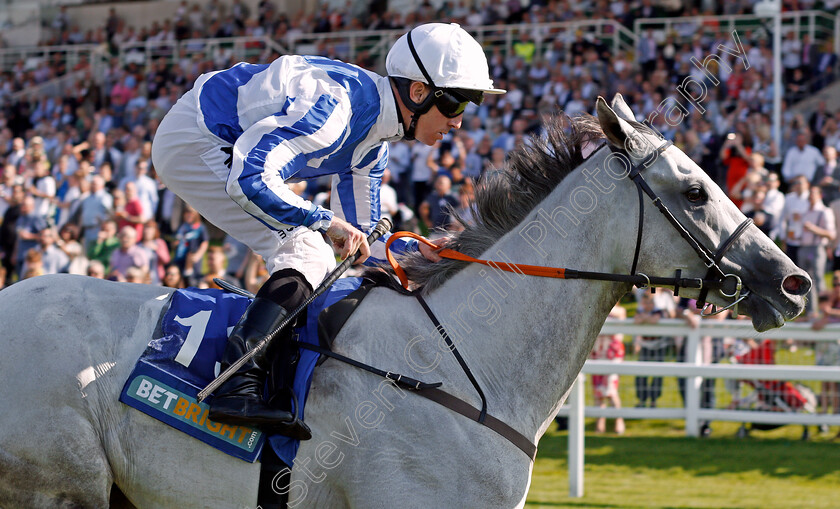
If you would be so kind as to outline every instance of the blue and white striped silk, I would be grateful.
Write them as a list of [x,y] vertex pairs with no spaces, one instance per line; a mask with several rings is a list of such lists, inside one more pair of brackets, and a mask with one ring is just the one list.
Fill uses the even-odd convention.
[[284,56],[267,65],[238,64],[229,69],[213,73],[198,80],[199,126],[209,136],[223,145],[233,147],[233,156],[226,191],[244,210],[275,231],[298,225],[325,232],[333,216],[332,211],[314,205],[291,191],[286,181],[332,175],[331,209],[337,214],[364,232],[369,232],[380,218],[379,186],[388,158],[388,141],[402,137],[402,130],[388,79],[350,64],[315,56]]

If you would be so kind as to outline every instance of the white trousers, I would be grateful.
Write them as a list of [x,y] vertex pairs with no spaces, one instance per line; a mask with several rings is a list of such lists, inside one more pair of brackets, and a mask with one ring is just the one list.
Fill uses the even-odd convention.
[[180,98],[162,121],[155,135],[152,150],[152,160],[158,176],[167,187],[191,206],[208,221],[246,245],[264,258],[269,272],[273,273],[284,268],[293,268],[301,272],[313,287],[317,287],[324,278],[336,265],[334,252],[319,233],[304,227],[295,227],[287,231],[274,231],[245,211],[227,195],[225,189],[229,170],[225,163],[228,155],[221,150],[222,146],[209,138],[199,129],[197,121],[197,104],[194,89]]

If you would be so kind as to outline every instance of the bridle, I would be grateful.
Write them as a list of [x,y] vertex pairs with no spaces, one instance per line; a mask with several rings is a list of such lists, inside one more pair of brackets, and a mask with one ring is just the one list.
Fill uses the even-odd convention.
[[[636,186],[639,198],[639,208],[637,234],[630,274],[621,274],[529,265],[478,259],[448,248],[441,249],[437,252],[441,257],[474,263],[480,263],[501,270],[527,275],[565,279],[582,279],[628,283],[640,288],[672,286],[677,297],[681,288],[698,289],[697,307],[703,316],[718,314],[728,309],[733,309],[733,314],[737,316],[737,305],[750,295],[738,275],[724,272],[720,265],[725,254],[753,222],[747,217],[714,252],[699,240],[677,219],[643,177],[642,171],[658,159],[673,143],[666,140],[640,162],[634,165],[630,156],[625,149],[615,147],[608,143],[592,153],[591,158],[606,146],[628,168],[628,176]],[[673,277],[650,276],[637,271],[643,235],[644,215],[644,195],[648,196],[659,211],[695,252],[708,269],[703,278],[684,278],[679,268]],[[386,257],[404,287],[408,288],[408,277],[387,249],[393,241],[402,237],[409,237],[425,243],[435,249],[439,248],[422,237],[408,232],[396,232],[386,244]],[[706,303],[709,289],[716,289],[724,298],[732,299],[731,303],[720,309]]]
[[[702,310],[703,317],[720,313],[733,307],[733,314],[737,317],[737,305],[750,295],[749,289],[744,289],[740,276],[730,273],[725,273],[720,265],[724,255],[753,222],[750,218],[745,219],[715,251],[708,248],[699,240],[677,219],[643,177],[642,170],[654,163],[673,143],[665,139],[662,144],[640,162],[633,165],[627,150],[606,143],[612,153],[621,158],[630,165],[628,176],[636,185],[639,198],[639,217],[635,250],[630,273],[635,276],[641,247],[644,219],[644,193],[648,196],[659,211],[696,253],[707,268],[707,274],[701,279],[688,280],[689,284],[685,284],[686,280],[680,278],[682,272],[678,269],[670,284],[661,281],[643,286],[673,286],[675,295],[679,296],[679,287],[698,288],[700,293],[697,299],[697,308]],[[707,306],[705,302],[709,289],[717,289],[724,297],[734,299],[729,305],[715,311],[706,312]],[[644,273],[637,274],[647,278]],[[656,278],[660,280],[669,278]]]
[[[725,271],[719,266],[725,254],[753,222],[749,218],[742,222],[714,252],[708,248],[689,231],[673,214],[648,184],[642,175],[642,170],[648,167],[673,144],[669,141],[665,141],[635,166],[626,150],[606,143],[613,154],[629,166],[628,176],[636,186],[639,198],[639,216],[636,243],[630,274],[617,274],[528,265],[477,259],[448,248],[437,250],[440,257],[487,265],[500,270],[522,274],[565,279],[585,279],[629,283],[639,287],[673,286],[675,295],[679,295],[680,288],[695,288],[700,290],[696,305],[704,317],[732,308],[737,316],[737,305],[750,295],[749,290],[745,289],[739,276]],[[683,278],[679,268],[673,277],[648,276],[637,271],[643,234],[644,214],[644,195],[648,196],[660,212],[702,260],[708,269],[704,278]],[[488,413],[487,400],[482,389],[448,334],[419,292],[412,292],[445,342],[481,399],[480,409],[440,389],[440,383],[426,384],[418,381],[415,388],[400,375],[395,377],[389,372],[383,376],[414,391],[418,394],[434,401],[491,429],[518,447],[533,461],[536,455],[536,445],[528,438]],[[393,241],[402,237],[413,238],[436,249],[437,247],[426,239],[411,232],[397,232],[392,235],[386,244],[386,257],[404,287],[408,288],[408,280],[404,271],[395,260],[389,248]],[[708,307],[705,302],[709,289],[715,289],[725,297],[733,300],[729,305],[717,311],[705,312]],[[602,147],[593,153],[601,152]]]

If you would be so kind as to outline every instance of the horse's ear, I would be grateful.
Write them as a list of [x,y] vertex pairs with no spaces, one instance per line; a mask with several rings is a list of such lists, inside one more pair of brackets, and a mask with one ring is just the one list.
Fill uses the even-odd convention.
[[599,96],[596,102],[596,109],[599,122],[606,137],[611,144],[619,148],[625,148],[625,142],[629,136],[633,133],[634,129],[628,122],[618,116],[616,112],[609,106],[604,98]]
[[630,120],[635,121],[635,116],[633,112],[620,93],[616,93],[612,101],[611,106],[618,116],[626,120]]

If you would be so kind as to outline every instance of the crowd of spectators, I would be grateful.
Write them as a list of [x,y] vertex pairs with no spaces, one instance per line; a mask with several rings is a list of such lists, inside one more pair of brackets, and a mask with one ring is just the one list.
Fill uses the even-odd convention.
[[[737,43],[726,33],[714,37],[689,21],[667,34],[644,32],[639,55],[614,51],[586,32],[541,32],[527,27],[532,22],[576,20],[598,15],[632,25],[632,19],[665,14],[738,13],[750,8],[751,2],[705,3],[667,12],[649,2],[534,2],[525,10],[517,2],[487,2],[482,8],[447,2],[437,11],[425,2],[415,13],[391,13],[375,2],[362,14],[354,2],[341,12],[324,7],[311,15],[281,13],[267,0],[252,14],[241,1],[212,0],[203,4],[182,2],[175,19],[137,30],[113,13],[103,28],[81,35],[64,8],[56,19],[53,44],[96,42],[115,45],[136,40],[167,40],[247,34],[287,38],[289,34],[368,28],[401,28],[432,19],[456,20],[466,25],[522,23],[509,55],[502,46],[487,47],[494,81],[509,92],[468,108],[461,128],[433,147],[404,141],[391,144],[389,170],[382,187],[382,212],[395,218],[401,227],[436,235],[459,226],[455,212],[468,222],[475,185],[487,171],[500,171],[509,152],[540,133],[545,115],[564,110],[570,116],[591,111],[596,97],[621,92],[632,107],[700,164],[767,233],[785,245],[796,261],[815,274],[824,273],[835,252],[840,183],[835,154],[840,146],[840,116],[823,105],[809,118],[785,112],[781,146],[776,146],[769,126],[772,102],[771,57],[765,32],[742,32]],[[3,170],[0,186],[0,253],[5,284],[44,273],[71,272],[113,279],[170,285],[212,285],[212,277],[222,275],[255,289],[266,273],[258,257],[233,239],[220,234],[158,182],[149,156],[159,120],[201,73],[234,64],[229,55],[213,58],[185,50],[175,60],[160,59],[143,65],[113,57],[102,81],[84,78],[58,96],[26,96],[6,103],[0,123],[0,154]],[[787,37],[785,99],[794,101],[799,85],[810,91],[832,81],[836,58],[830,48],[793,35]],[[688,78],[703,84],[708,93],[674,126],[666,123],[663,102],[678,97],[678,89]],[[35,70],[17,68],[3,74],[0,95],[70,70],[48,62]],[[296,192],[320,204],[329,204],[328,182],[318,180],[296,186]],[[743,46],[737,57],[715,48]],[[340,46],[325,44],[324,54],[335,57]],[[788,8],[813,7],[814,3],[786,4]],[[798,74],[822,78],[805,84]],[[714,63],[697,67],[692,61],[705,62],[710,55]]]

